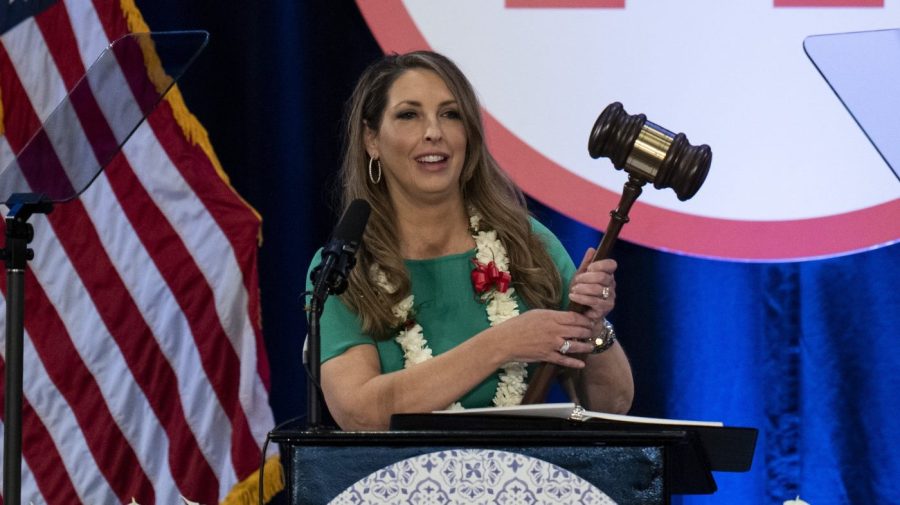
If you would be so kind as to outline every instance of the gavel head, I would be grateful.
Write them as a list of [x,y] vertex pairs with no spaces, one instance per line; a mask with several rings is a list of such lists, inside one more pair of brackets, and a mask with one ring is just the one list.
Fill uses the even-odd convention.
[[605,108],[596,121],[590,134],[588,149],[592,158],[608,157],[616,169],[623,169],[633,176],[645,182],[652,182],[657,189],[671,187],[682,202],[693,197],[705,180],[710,168],[712,153],[708,145],[692,146],[683,133],[675,134],[647,120],[644,114],[628,115],[619,102],[614,102]]

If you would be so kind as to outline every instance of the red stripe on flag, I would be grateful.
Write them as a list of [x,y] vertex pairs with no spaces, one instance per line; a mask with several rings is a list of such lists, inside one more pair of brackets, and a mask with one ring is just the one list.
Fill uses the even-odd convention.
[[75,191],[57,156],[51,141],[47,135],[46,131],[42,129],[35,135],[27,145],[23,143],[15,147],[20,150],[17,160],[19,169],[30,186],[32,191],[45,194],[50,200],[64,200],[74,195]]
[[141,45],[141,41],[150,41],[146,38],[128,37],[116,42],[112,47],[112,51],[137,103],[145,115],[151,112],[161,98],[161,94],[166,88],[158,88],[150,78],[148,74]]
[[[113,51],[132,92],[145,114],[149,113],[159,98],[159,92],[148,77],[141,48],[138,39],[130,38],[121,41],[113,47]],[[125,14],[121,11],[120,2],[114,2],[99,0],[94,0],[93,4],[105,32],[110,41],[115,41],[126,35],[130,34],[125,18]]]
[[[66,173],[62,168],[46,132],[39,128],[41,123],[31,107],[29,99],[17,76],[15,68],[4,46],[0,43],[0,67],[3,77],[0,90],[4,101],[4,114],[10,114],[5,120],[6,136],[13,152],[19,154],[18,159],[19,167],[26,181],[34,188],[39,188],[44,192],[52,196],[71,195],[73,191]],[[23,150],[36,129],[38,130],[27,150]]]
[[79,503],[79,496],[67,472],[60,470],[65,468],[60,454],[57,449],[49,432],[28,401],[23,399],[22,414],[22,422],[27,428],[23,428],[22,455],[34,475],[40,475],[46,477],[36,481],[41,494],[47,503]]
[[[78,503],[80,499],[67,472],[60,470],[65,468],[62,457],[53,443],[49,431],[26,398],[23,398],[21,415],[22,429],[22,457],[34,474],[36,484],[43,498],[49,503]],[[5,388],[0,388],[0,410],[5,423],[6,417],[4,410],[5,405]],[[0,357],[0,376],[5,376],[5,360]],[[3,282],[0,289],[6,296],[6,286]],[[5,227],[5,223],[0,225]],[[33,502],[35,497],[31,497]]]
[[[16,70],[11,61],[4,45],[0,42],[0,97],[3,101],[4,129],[6,136],[18,134],[23,140],[20,145],[25,143],[40,127],[41,123],[26,99],[24,102],[11,98],[15,96],[28,97],[20,83]],[[17,149],[11,147],[14,153],[18,154]]]
[[54,60],[55,65],[65,83],[67,89],[72,89],[75,85],[85,74],[85,69],[78,51],[78,44],[72,29],[71,21],[63,2],[58,2],[33,18],[42,34]]
[[79,53],[76,39],[64,4],[60,2],[34,18],[50,53],[67,89],[70,93],[69,102],[75,111],[97,160],[83,160],[83,168],[78,175],[82,176],[73,181],[75,191],[80,191],[93,179],[90,175],[95,175],[118,149],[118,142],[99,105],[91,87],[86,79],[82,79],[86,72]]

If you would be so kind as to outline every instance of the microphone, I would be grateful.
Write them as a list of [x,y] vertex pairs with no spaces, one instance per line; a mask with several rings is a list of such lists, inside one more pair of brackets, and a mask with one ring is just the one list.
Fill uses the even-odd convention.
[[367,201],[360,199],[352,201],[335,228],[330,238],[322,251],[322,259],[319,265],[315,267],[311,274],[311,279],[314,286],[313,297],[323,301],[328,294],[341,294],[346,290],[348,276],[357,261],[355,255],[359,247],[370,214],[371,208]]

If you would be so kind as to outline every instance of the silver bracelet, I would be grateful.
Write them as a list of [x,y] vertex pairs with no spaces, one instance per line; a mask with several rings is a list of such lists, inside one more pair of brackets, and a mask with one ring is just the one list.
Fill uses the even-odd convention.
[[594,346],[593,350],[590,352],[593,354],[598,354],[607,350],[614,344],[617,339],[613,325],[609,321],[604,318],[602,325],[603,327],[600,334],[593,338]]

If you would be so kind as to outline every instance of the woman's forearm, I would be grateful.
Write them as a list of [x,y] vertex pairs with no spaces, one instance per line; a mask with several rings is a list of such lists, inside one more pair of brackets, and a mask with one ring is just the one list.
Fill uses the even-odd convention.
[[599,354],[591,354],[586,357],[586,366],[576,377],[578,390],[584,398],[580,398],[585,408],[594,411],[622,414],[626,414],[630,410],[634,395],[634,385],[630,365],[622,347],[616,342],[606,351]]
[[353,367],[358,358],[355,354],[362,351],[375,352],[374,349],[362,349],[352,348],[343,355],[323,364],[323,390],[330,410],[341,428],[347,430],[382,430],[388,428],[391,415],[399,413],[427,412],[445,409],[474,388],[503,365],[502,352],[497,349],[487,330],[449,351],[411,367],[385,374],[377,370]]
[[535,309],[524,313],[485,330],[447,352],[405,369],[381,375],[379,358],[375,346],[363,345],[350,348],[341,355],[326,362],[322,365],[323,389],[329,408],[343,429],[382,429],[387,427],[391,415],[398,413],[425,412],[445,409],[508,362],[532,362],[547,361],[566,367],[583,368],[586,364],[577,358],[558,352],[563,342],[571,339],[579,352],[587,352],[591,346],[583,341],[590,337],[593,327],[590,319],[574,312]]

